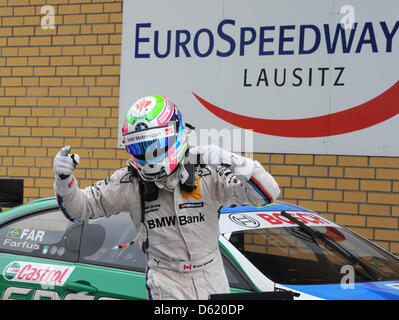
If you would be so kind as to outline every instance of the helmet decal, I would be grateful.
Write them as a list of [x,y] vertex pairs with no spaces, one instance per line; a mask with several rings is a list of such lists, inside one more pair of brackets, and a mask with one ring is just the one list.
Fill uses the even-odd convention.
[[148,96],[150,97],[145,97],[139,100],[134,104],[132,106],[130,109],[127,117],[129,122],[132,123],[133,119],[137,119],[142,117],[150,113],[157,104],[157,99],[152,96]]
[[148,125],[144,122],[139,122],[137,123],[136,121],[135,127],[134,125],[136,131],[142,131],[140,130],[148,129]]
[[165,106],[162,112],[157,119],[159,127],[160,126],[165,126],[170,119],[173,115],[174,110],[174,106],[167,98],[163,97],[165,100]]

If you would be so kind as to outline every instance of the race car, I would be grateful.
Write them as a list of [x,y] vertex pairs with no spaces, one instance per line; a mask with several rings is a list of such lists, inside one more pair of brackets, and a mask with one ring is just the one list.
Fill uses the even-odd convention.
[[[312,211],[289,203],[277,202],[258,208],[246,206],[226,207],[215,213],[219,215],[220,229],[219,242],[232,293],[223,299],[235,299],[247,294],[250,298],[285,299],[399,299],[399,261],[395,256],[346,228]],[[65,300],[148,299],[145,287],[145,257],[138,244],[123,246],[137,236],[128,211],[106,218],[72,223],[62,215],[55,197],[38,200],[0,212],[0,299]],[[219,299],[217,294],[210,299]]]

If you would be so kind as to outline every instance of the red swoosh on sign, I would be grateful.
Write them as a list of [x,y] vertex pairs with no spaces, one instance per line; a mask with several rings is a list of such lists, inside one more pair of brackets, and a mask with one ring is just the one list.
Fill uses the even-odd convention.
[[352,132],[370,127],[382,122],[398,114],[399,112],[399,80],[393,86],[378,96],[369,101],[355,107],[331,114],[315,117],[299,119],[280,120],[270,119],[261,119],[245,116],[227,111],[210,103],[197,95],[193,91],[193,94],[203,106],[216,116],[231,124],[245,129],[249,129],[259,133],[283,137],[304,138],[311,138],[337,135]]

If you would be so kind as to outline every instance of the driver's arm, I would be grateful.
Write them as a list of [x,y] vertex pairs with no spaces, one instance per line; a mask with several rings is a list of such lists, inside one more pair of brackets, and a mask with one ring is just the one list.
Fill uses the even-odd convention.
[[128,172],[127,168],[121,168],[108,178],[104,180],[99,181],[93,185],[84,189],[80,189],[75,178],[69,188],[58,185],[64,182],[57,179],[55,183],[55,189],[59,206],[62,211],[67,218],[72,221],[77,220],[81,220],[94,219],[119,213],[120,211],[129,211],[126,195],[129,191],[129,201],[139,203],[139,196],[138,185],[135,180],[129,183],[121,183],[121,180]]
[[217,165],[216,173],[212,174],[214,189],[213,195],[214,199],[222,205],[226,206],[234,204],[239,205],[246,204],[254,206],[261,206],[272,202],[279,196],[280,192],[279,186],[275,180],[263,167],[259,162],[243,156],[230,152],[215,145],[199,146],[190,149],[190,154],[200,157],[200,162],[210,165]]
[[278,198],[280,191],[278,184],[275,180],[263,167],[258,161],[254,161],[254,165],[253,170],[249,176],[236,175],[231,169],[225,166],[219,166],[217,169],[217,174],[214,175],[215,195],[216,201],[225,206],[236,205],[251,205],[256,207],[265,205],[271,203]]

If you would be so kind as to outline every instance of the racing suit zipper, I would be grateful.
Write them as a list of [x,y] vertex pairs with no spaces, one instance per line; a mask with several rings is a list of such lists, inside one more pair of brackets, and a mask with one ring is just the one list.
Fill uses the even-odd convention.
[[[178,204],[180,200],[180,194],[181,194],[180,190],[180,186],[178,186],[174,189],[173,194],[174,192],[174,212],[178,220],[179,218],[179,214],[180,212],[185,213],[185,211],[188,209],[180,209],[178,208]],[[189,246],[186,239],[185,235],[180,224],[177,224],[177,226],[186,246],[188,255],[188,260],[192,260],[190,247]]]

